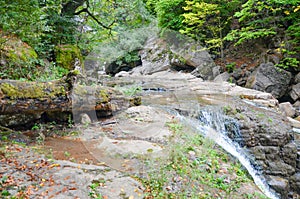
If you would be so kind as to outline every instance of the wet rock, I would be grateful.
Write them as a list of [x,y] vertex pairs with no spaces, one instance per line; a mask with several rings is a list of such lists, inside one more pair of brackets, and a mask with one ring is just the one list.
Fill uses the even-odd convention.
[[267,63],[265,64],[261,64],[250,76],[247,81],[246,87],[258,90],[267,92],[272,94],[275,98],[279,98],[285,95],[292,77],[291,73],[282,69],[280,70],[274,66],[275,65],[271,63]]
[[34,124],[36,122],[41,118],[42,114],[36,113],[34,114],[14,114],[0,115],[0,126],[11,127],[11,128],[16,127],[27,127]]
[[272,188],[277,192],[281,194],[281,198],[283,199],[287,198],[288,192],[289,188],[290,189],[288,180],[285,179],[277,176],[268,176],[268,183],[270,186]]
[[268,163],[268,169],[264,172],[268,175],[272,175],[285,177],[285,178],[290,176],[294,174],[295,174],[295,168],[289,165],[282,161],[278,161],[274,162],[275,161],[271,161],[269,162]]
[[281,149],[281,153],[285,155],[282,155],[283,161],[288,164],[295,168],[296,168],[297,158],[297,147],[295,143],[290,143],[286,145]]
[[256,160],[261,160],[265,161],[266,159],[266,155],[264,149],[266,148],[262,146],[254,146],[256,147],[252,147],[251,150],[251,151],[254,156]]
[[300,194],[300,174],[299,172],[294,175],[290,177],[290,183],[291,189],[299,194]]
[[295,108],[292,106],[290,102],[283,102],[285,103],[280,103],[279,106],[280,111],[286,116],[289,117],[294,117],[296,112]]

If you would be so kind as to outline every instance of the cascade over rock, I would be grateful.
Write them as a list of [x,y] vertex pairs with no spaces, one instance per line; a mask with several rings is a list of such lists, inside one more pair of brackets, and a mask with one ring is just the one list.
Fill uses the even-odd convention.
[[[294,194],[300,194],[299,189],[299,168],[300,163],[299,158],[299,146],[291,124],[286,115],[279,111],[278,102],[271,94],[251,89],[244,88],[225,82],[212,82],[204,81],[189,74],[163,71],[165,72],[158,72],[148,75],[124,77],[124,79],[129,79],[132,83],[143,82],[141,86],[147,88],[155,88],[159,86],[160,90],[164,90],[164,92],[157,92],[157,96],[153,96],[154,101],[143,99],[144,103],[152,105],[156,103],[165,107],[169,107],[174,110],[179,110],[181,114],[188,115],[192,117],[198,116],[197,111],[199,107],[210,105],[222,107],[228,116],[234,119],[238,122],[240,130],[239,134],[235,134],[234,128],[231,124],[230,119],[226,120],[227,124],[225,128],[228,130],[228,137],[234,141],[237,141],[246,151],[250,160],[257,170],[259,170],[266,180],[270,187],[280,194],[280,198],[289,198]],[[171,90],[175,93],[170,94]],[[173,95],[175,99],[171,98]]]

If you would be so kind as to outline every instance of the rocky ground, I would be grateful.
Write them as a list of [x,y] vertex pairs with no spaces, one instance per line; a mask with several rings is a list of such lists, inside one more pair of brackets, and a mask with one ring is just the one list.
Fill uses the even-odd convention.
[[[1,185],[2,197],[7,198],[14,196],[18,198],[113,198],[143,198],[147,190],[136,176],[143,176],[147,173],[147,169],[143,162],[143,156],[160,157],[168,156],[164,149],[167,145],[168,139],[172,134],[172,131],[166,126],[166,122],[170,122],[174,117],[162,110],[146,106],[140,106],[131,108],[116,117],[86,126],[79,127],[80,135],[56,138],[50,137],[45,140],[44,146],[35,146],[27,147],[17,144],[9,144],[2,149],[1,160]],[[260,192],[256,186],[249,182],[245,184],[246,192],[253,193]]]
[[[2,197],[7,198],[14,196],[18,198],[129,198],[144,198],[149,191],[148,185],[142,182],[141,177],[147,177],[149,167],[145,165],[145,157],[167,159],[170,151],[166,150],[170,146],[174,145],[177,141],[171,139],[175,134],[166,124],[173,121],[176,116],[168,110],[177,110],[183,114],[191,114],[205,104],[228,104],[229,97],[242,95],[258,103],[273,106],[276,101],[268,94],[240,88],[230,84],[201,82],[190,75],[163,73],[150,76],[148,80],[144,78],[143,106],[132,107],[109,118],[97,122],[77,124],[73,132],[67,136],[46,137],[42,145],[35,145],[29,147],[17,144],[9,144],[2,140],[1,159],[1,170],[0,174]],[[245,193],[251,198],[261,198],[261,195],[255,195],[261,191],[249,180],[246,184],[241,185],[241,188],[233,192],[236,198],[245,198]],[[189,90],[182,86],[184,82],[189,82],[189,89],[201,93],[201,96],[191,95]],[[220,162],[222,173],[227,166]],[[225,172],[229,179],[236,175]],[[223,191],[213,188],[216,194]],[[157,83],[157,78],[165,79],[159,83]],[[165,190],[172,189],[166,185]],[[136,82],[142,82],[138,77]],[[163,91],[176,91],[174,92],[161,92]],[[193,156],[192,152],[188,154]]]

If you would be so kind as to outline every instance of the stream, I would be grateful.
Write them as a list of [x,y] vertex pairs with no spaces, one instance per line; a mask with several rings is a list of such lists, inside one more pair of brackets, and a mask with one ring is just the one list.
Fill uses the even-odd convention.
[[[193,127],[199,133],[213,140],[226,151],[238,160],[251,175],[255,183],[267,197],[274,199],[281,197],[273,190],[269,186],[261,171],[255,170],[259,167],[249,158],[249,154],[245,153],[243,148],[245,145],[242,138],[238,121],[223,114],[220,110],[222,107],[231,106],[238,104],[245,107],[254,112],[254,110],[272,112],[272,109],[265,105],[272,102],[273,99],[264,93],[247,89],[242,89],[233,85],[225,83],[201,82],[187,74],[168,74],[164,73],[154,77],[135,77],[130,79],[132,84],[141,86],[144,90],[142,94],[143,104],[173,111],[173,115],[175,111],[178,117],[189,126]],[[261,104],[251,100],[241,100],[239,96],[243,95],[256,96],[253,98],[260,98],[259,95],[266,95],[260,99]]]
[[[189,118],[179,115],[180,119],[185,123],[195,128],[197,132],[198,132],[204,136],[211,139],[226,151],[234,157],[241,163],[251,176],[256,184],[266,196],[272,199],[279,199],[279,196],[272,190],[271,190],[263,176],[255,169],[247,156],[244,151],[237,142],[232,141],[228,136],[228,132],[226,126],[226,117],[221,112],[216,109],[206,108],[208,109],[201,110],[199,116],[198,120],[196,119]],[[239,132],[239,128],[237,125],[233,132],[239,137],[240,136]]]

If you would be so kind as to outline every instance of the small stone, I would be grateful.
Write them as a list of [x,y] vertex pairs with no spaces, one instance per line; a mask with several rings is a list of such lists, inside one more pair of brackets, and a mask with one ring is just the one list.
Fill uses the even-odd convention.
[[83,125],[90,124],[92,122],[91,119],[88,114],[84,113],[80,115],[81,120],[80,118],[80,120],[81,124],[85,124]]
[[188,154],[189,154],[189,158],[190,160],[194,160],[196,157],[196,153],[193,151],[189,151]]

